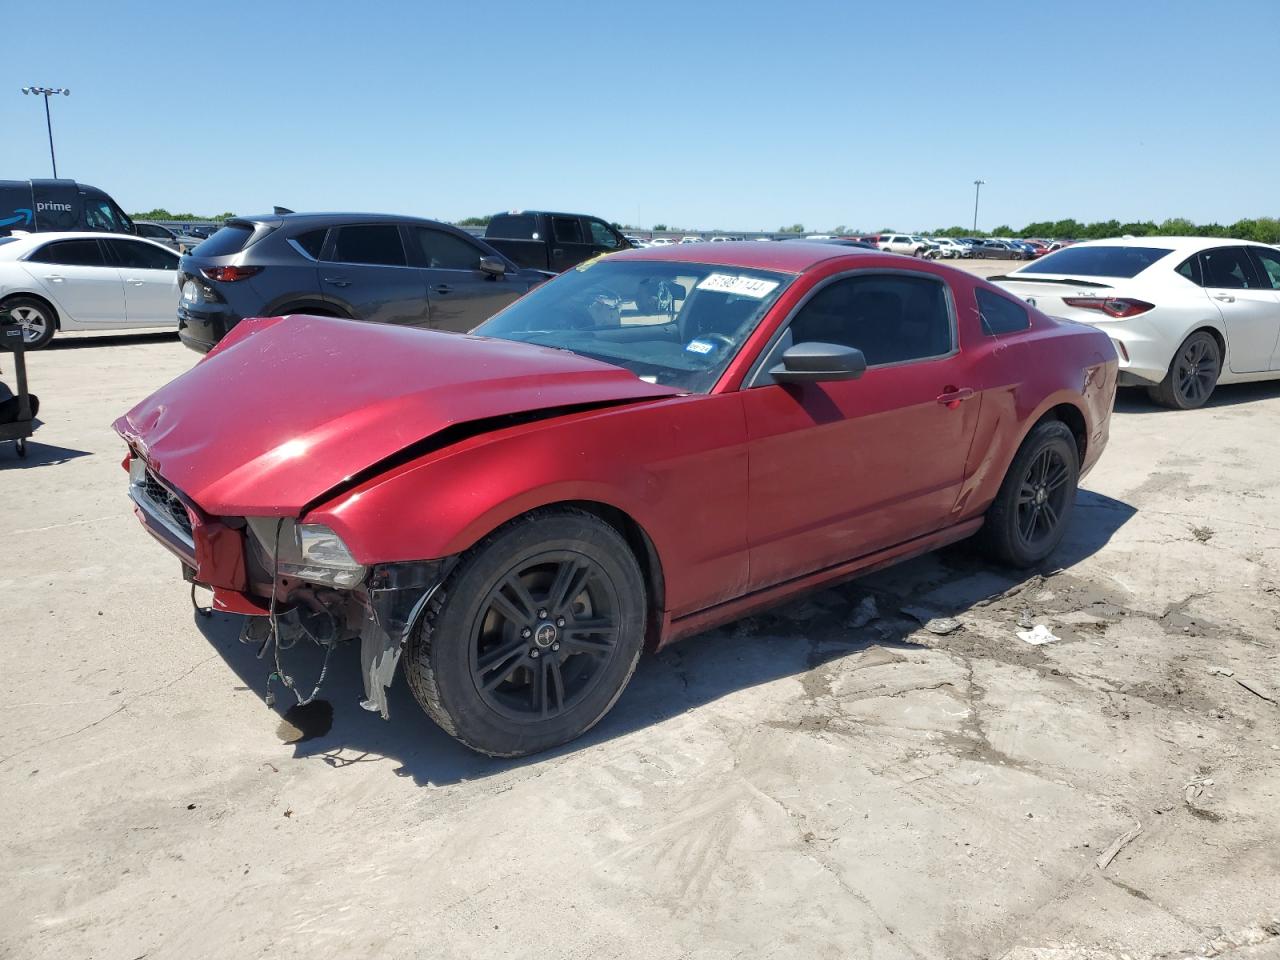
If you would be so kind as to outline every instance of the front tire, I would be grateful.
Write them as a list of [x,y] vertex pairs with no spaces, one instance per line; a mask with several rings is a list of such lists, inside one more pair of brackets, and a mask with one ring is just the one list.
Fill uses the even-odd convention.
[[497,757],[524,756],[555,747],[586,733],[613,707],[633,673],[643,647],[647,602],[644,578],[627,542],[614,528],[587,511],[569,508],[535,511],[504,526],[465,553],[427,608],[409,641],[404,670],[412,692],[424,710],[441,728],[473,750]]
[[1048,557],[1062,540],[1075,502],[1079,475],[1079,456],[1074,436],[1064,423],[1054,420],[1039,424],[1030,432],[1015,456],[994,501],[988,509],[979,539],[986,552],[1000,562],[1019,568],[1034,566]]
[[1221,352],[1216,338],[1204,329],[1191,334],[1180,346],[1171,362],[1169,370],[1159,385],[1148,389],[1149,396],[1160,405],[1173,409],[1186,410],[1203,406],[1215,389],[1221,370]]
[[3,307],[11,313],[12,318],[22,327],[24,346],[27,351],[42,349],[52,340],[56,330],[56,320],[52,310],[42,302],[33,298],[18,296],[5,301]]

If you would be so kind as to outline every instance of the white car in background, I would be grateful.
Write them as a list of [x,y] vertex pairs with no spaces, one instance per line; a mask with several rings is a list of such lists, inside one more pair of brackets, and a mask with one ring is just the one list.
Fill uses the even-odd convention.
[[674,245],[675,241],[670,238],[654,238],[647,242],[649,246],[656,247]]
[[132,236],[85,232],[39,233],[0,238],[0,308],[9,310],[22,327],[26,350],[38,349],[47,345],[57,331],[122,329],[163,326],[176,329],[178,253],[160,243]]
[[687,235],[680,238],[679,244],[697,243],[702,242],[702,238],[698,236]]
[[886,234],[881,236],[878,245],[881,251],[901,254],[909,256],[925,258],[933,256],[936,248],[922,237],[897,234]]
[[948,238],[930,238],[930,241],[938,247],[939,255],[944,258],[959,258],[971,256],[971,249],[966,245],[962,244],[955,240]]
[[1202,406],[1218,384],[1280,378],[1280,251],[1265,244],[1217,238],[1142,237],[1088,241],[1058,250],[992,281],[1048,314],[1094,325],[1110,335],[1119,356],[1121,386],[1145,386],[1156,402],[1178,410]]

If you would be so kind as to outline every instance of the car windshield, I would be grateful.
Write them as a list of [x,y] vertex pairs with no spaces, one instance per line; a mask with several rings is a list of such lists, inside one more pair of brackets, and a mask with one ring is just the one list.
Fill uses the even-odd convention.
[[627,369],[643,379],[693,393],[709,392],[748,336],[794,278],[787,274],[734,267],[670,261],[599,259],[587,262],[537,288],[474,330],[479,335],[560,348]]
[[1017,273],[1041,273],[1077,276],[1089,276],[1131,278],[1172,252],[1169,248],[1131,246],[1074,246],[1058,250],[1021,269]]

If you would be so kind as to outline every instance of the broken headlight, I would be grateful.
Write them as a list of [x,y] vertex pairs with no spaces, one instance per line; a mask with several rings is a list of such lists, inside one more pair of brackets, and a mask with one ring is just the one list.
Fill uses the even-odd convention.
[[[290,518],[246,518],[263,567],[268,571],[277,570],[279,574],[310,582],[350,588],[362,583],[367,569],[357,562],[339,536],[329,528],[318,524],[299,524]],[[279,557],[275,555],[277,541],[279,545]]]

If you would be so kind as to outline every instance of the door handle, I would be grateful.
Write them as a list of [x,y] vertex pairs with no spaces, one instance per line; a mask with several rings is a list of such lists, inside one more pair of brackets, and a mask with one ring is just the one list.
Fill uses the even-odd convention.
[[64,277],[60,275],[50,275],[46,278],[52,282],[59,283],[64,281]]
[[126,278],[126,282],[133,285],[138,286],[142,286],[145,282],[145,281],[133,278]]
[[974,390],[968,387],[960,388],[956,388],[949,386],[943,389],[945,391],[936,398],[938,403],[946,406],[950,409],[955,409],[964,401],[972,398],[976,395]]
[[351,281],[342,277],[324,277],[324,281],[339,287],[344,287],[349,286]]
[[1215,294],[1212,298],[1224,302],[1234,302],[1236,298],[1232,295],[1226,294]]
[[440,294],[448,294],[453,290],[452,286],[447,284],[437,284],[431,288],[433,292]]

